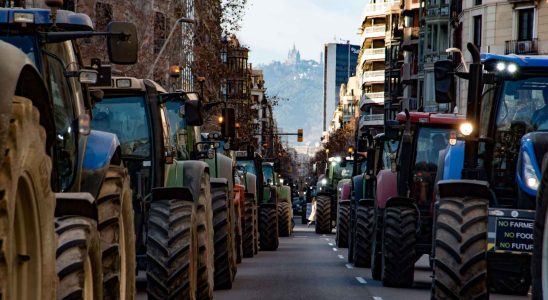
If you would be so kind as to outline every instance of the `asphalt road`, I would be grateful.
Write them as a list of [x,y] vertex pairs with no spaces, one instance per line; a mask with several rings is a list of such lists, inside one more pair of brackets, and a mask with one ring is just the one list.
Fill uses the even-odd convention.
[[[428,268],[428,261],[426,255],[417,262],[415,274],[415,284],[411,289],[384,288],[381,283],[372,279],[368,268],[353,268],[347,261],[347,249],[339,249],[335,247],[334,234],[328,235],[316,235],[312,227],[308,228],[304,225],[300,225],[300,220],[295,219],[297,224],[293,237],[280,238],[280,245],[278,251],[268,252],[261,251],[253,258],[244,259],[242,263],[238,265],[238,271],[232,290],[214,291],[214,300],[271,300],[288,299],[319,300],[323,299],[348,300],[356,299],[385,300],[395,299],[418,300],[430,299],[431,272]],[[491,295],[491,299],[501,300],[514,299],[528,299],[528,297],[522,297],[499,295]],[[141,290],[137,299],[146,299],[146,294]]]

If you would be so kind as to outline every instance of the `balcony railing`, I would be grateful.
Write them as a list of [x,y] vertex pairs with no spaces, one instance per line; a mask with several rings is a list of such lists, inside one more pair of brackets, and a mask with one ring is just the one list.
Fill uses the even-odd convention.
[[428,11],[427,17],[431,17],[448,16],[449,14],[449,6],[444,6],[440,7],[434,7],[428,8],[427,13]]
[[384,102],[384,92],[373,92],[369,93],[363,93],[360,99],[360,109],[362,109],[363,110],[365,105],[370,104],[383,104]]
[[385,57],[385,48],[370,48],[364,50],[364,55],[366,60],[380,59],[384,59]]
[[381,37],[385,35],[385,25],[380,25],[382,26],[374,25],[376,26],[366,27],[364,28],[363,35],[362,33],[363,38],[377,37]]
[[536,38],[529,40],[524,40],[520,41],[514,40],[506,41],[505,44],[505,54],[537,54],[538,52],[538,40],[539,39]]
[[362,82],[369,82],[384,81],[384,70],[380,70],[378,71],[367,71],[363,73]]
[[378,3],[371,3],[366,5],[364,11],[364,17],[363,19],[368,16],[380,15],[384,15],[389,7],[397,2],[393,0],[390,0],[390,1]]
[[367,115],[362,115],[359,122],[361,128],[364,126],[366,126],[383,125],[384,121],[384,114],[365,114]]

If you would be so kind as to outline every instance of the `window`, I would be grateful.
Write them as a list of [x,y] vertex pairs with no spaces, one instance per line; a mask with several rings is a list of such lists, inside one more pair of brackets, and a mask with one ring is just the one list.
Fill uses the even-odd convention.
[[524,9],[518,10],[518,41],[524,41],[532,40],[533,38],[534,15],[534,8]]
[[98,31],[107,31],[107,25],[111,22],[113,17],[112,6],[109,4],[101,2],[97,2],[95,7],[96,19],[95,29]]
[[474,5],[481,5],[482,4],[482,0],[474,0]]
[[482,16],[480,15],[473,17],[473,41],[475,45],[479,48],[481,48],[482,32]]

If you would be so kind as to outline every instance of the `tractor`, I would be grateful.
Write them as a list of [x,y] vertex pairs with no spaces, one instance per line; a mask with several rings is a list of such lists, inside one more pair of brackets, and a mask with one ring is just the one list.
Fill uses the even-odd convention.
[[[349,216],[350,179],[352,175],[353,165],[353,160],[337,156],[328,158],[328,163],[326,167],[325,175],[319,177],[318,180],[316,194],[316,211],[315,232],[319,234],[331,233],[332,228],[338,219],[342,220],[341,224],[337,224],[337,246],[343,246],[341,236],[348,234]],[[342,202],[339,206],[339,197]]]
[[[374,278],[381,278],[383,286],[406,287],[411,287],[414,281],[414,264],[424,254],[430,254],[432,246],[433,206],[434,189],[437,172],[439,153],[445,149],[456,133],[457,127],[464,119],[462,115],[444,113],[410,112],[406,111],[400,113],[395,117],[399,125],[388,121],[385,128],[387,135],[393,137],[400,136],[396,157],[390,155],[390,170],[380,170],[376,177],[377,181],[374,206],[374,220],[371,251],[371,270]],[[377,242],[380,236],[381,242]]]
[[263,188],[263,195],[261,201],[259,201],[259,245],[261,250],[272,251],[276,251],[279,245],[279,224],[277,191],[275,184],[276,176],[273,163],[267,162],[261,162],[260,169],[262,170]]
[[118,135],[121,145],[121,157],[128,169],[131,177],[131,186],[134,191],[133,208],[135,215],[137,270],[147,271],[147,292],[149,299],[166,299],[177,293],[190,297],[195,294],[201,299],[211,298],[213,289],[211,273],[213,269],[213,258],[211,212],[209,177],[209,170],[206,163],[188,159],[176,151],[176,137],[170,130],[168,106],[176,106],[182,111],[184,107],[186,126],[200,126],[202,122],[198,97],[191,93],[168,93],[158,84],[150,80],[143,80],[130,77],[112,77],[111,85],[93,88],[104,93],[103,100],[94,104],[92,127]]
[[[459,128],[458,142],[446,150],[445,159],[439,163],[444,169],[444,173],[437,185],[439,199],[436,204],[434,235],[435,245],[432,250],[434,276],[431,296],[437,299],[450,297],[471,298],[487,298],[490,292],[527,295],[532,280],[530,271],[537,192],[541,176],[540,167],[548,145],[546,130],[548,117],[544,112],[548,101],[548,58],[543,56],[521,57],[510,55],[481,54],[473,44],[469,43],[467,47],[473,59],[466,72],[455,72],[451,61],[440,61],[435,64],[436,80],[436,101],[440,103],[454,103],[455,96],[454,85],[455,75],[468,81],[466,120]],[[538,262],[533,264],[534,278],[538,275],[541,266]]]
[[[2,246],[0,265],[7,271],[0,282],[0,297],[4,299],[71,299],[89,296],[96,298],[108,297],[130,299],[135,295],[134,235],[129,178],[120,156],[121,148],[115,135],[90,129],[90,113],[93,94],[89,94],[87,85],[96,82],[97,71],[84,68],[76,44],[77,39],[101,35],[107,37],[110,61],[119,64],[133,64],[137,58],[137,34],[135,26],[127,23],[115,22],[108,24],[109,32],[95,32],[90,17],[60,9],[63,1],[45,1],[50,9],[0,8],[1,53],[0,66],[3,76],[1,89],[5,96],[0,111],[0,146],[2,155],[0,159],[0,198],[5,209],[0,217],[7,226],[0,237]],[[29,281],[35,287],[29,290]],[[23,6],[15,1],[14,6]]]

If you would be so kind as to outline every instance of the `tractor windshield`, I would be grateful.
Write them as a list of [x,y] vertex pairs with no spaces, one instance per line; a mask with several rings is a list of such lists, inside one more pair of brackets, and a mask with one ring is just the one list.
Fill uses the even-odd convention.
[[263,165],[263,179],[265,184],[274,184],[274,171],[272,166],[270,165]]
[[390,169],[391,167],[391,155],[393,155],[397,152],[398,148],[399,142],[398,140],[385,140],[383,144],[384,148],[382,152],[382,160],[383,164],[382,168],[385,169]]
[[144,159],[149,158],[151,153],[150,126],[146,111],[144,96],[131,96],[107,98],[96,104],[93,113],[94,117],[92,123],[92,129],[114,133],[117,135],[122,147],[122,155],[131,157]]
[[166,104],[167,113],[172,135],[172,145],[181,145],[185,144],[184,139],[180,141],[177,140],[178,135],[181,131],[186,129],[186,124],[185,119],[180,117],[180,110],[183,103],[176,101],[167,101]]
[[498,131],[507,131],[511,129],[513,125],[520,124],[531,130],[548,130],[548,77],[534,77],[521,80],[513,81],[508,80],[503,83],[501,92],[497,117],[496,122]]
[[238,160],[237,163],[238,166],[245,168],[245,170],[249,173],[257,175],[256,174],[255,162],[252,160]]
[[37,56],[36,55],[38,51],[36,42],[35,38],[31,36],[21,35],[11,35],[9,36],[0,36],[0,40],[10,44],[18,48],[27,55],[34,64],[38,66]]
[[423,127],[419,129],[416,149],[415,170],[418,171],[426,171],[435,172],[437,169],[438,160],[439,156],[439,152],[447,147],[450,132],[455,129],[449,128]]

